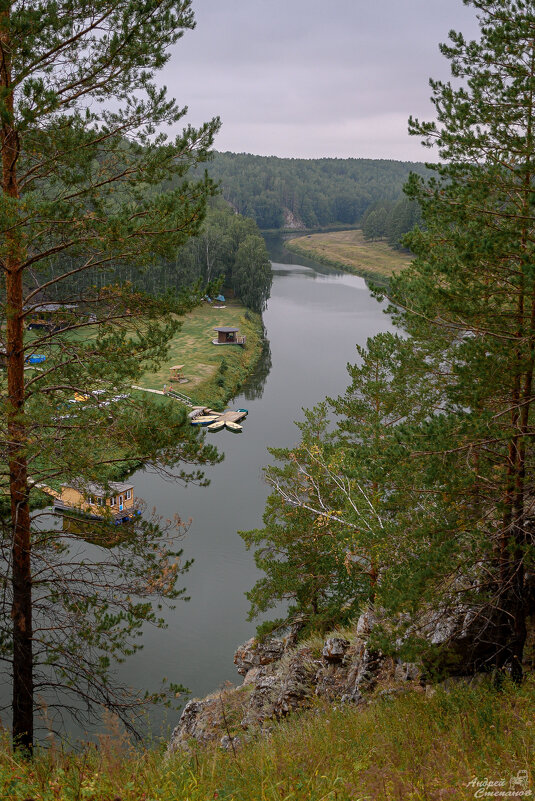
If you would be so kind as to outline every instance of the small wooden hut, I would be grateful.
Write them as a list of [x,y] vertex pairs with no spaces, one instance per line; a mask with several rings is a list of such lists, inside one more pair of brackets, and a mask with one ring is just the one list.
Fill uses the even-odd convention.
[[225,326],[223,327],[215,327],[214,329],[217,333],[217,338],[212,340],[213,344],[218,345],[238,345],[245,346],[246,336],[239,336],[239,329],[236,327],[229,327]]
[[26,318],[26,322],[28,329],[41,329],[46,330],[52,333],[59,331],[67,327],[74,321],[74,317],[78,308],[77,304],[59,303],[37,303],[31,307],[25,307]]

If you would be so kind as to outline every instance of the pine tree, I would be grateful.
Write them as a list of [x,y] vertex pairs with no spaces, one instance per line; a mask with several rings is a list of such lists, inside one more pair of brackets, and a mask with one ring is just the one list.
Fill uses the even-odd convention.
[[264,528],[242,534],[248,546],[256,545],[255,557],[257,565],[266,574],[248,594],[252,618],[286,599],[293,599],[285,622],[300,621],[305,631],[348,622],[363,605],[383,598],[382,586],[406,544],[399,530],[401,511],[411,505],[412,491],[407,469],[410,462],[410,451],[398,437],[399,427],[414,425],[426,418],[437,393],[436,387],[422,392],[422,380],[432,367],[410,341],[386,332],[368,340],[367,348],[357,347],[359,363],[347,367],[352,381],[343,396],[328,402],[339,418],[337,428],[332,432],[329,405],[324,403],[305,411],[305,422],[298,424],[302,439],[293,448],[269,450],[282,465],[266,468],[266,479],[273,489],[268,499],[264,516]]
[[427,558],[430,582],[449,584],[451,603],[461,604],[463,596],[479,606],[481,625],[479,664],[504,669],[507,665],[519,680],[530,594],[525,575],[533,566],[532,500],[533,496],[533,376],[535,352],[535,235],[533,221],[535,46],[535,4],[516,0],[464,0],[479,11],[481,40],[468,43],[460,33],[450,33],[451,43],[440,48],[450,61],[455,84],[431,81],[437,122],[410,121],[411,133],[423,137],[427,146],[437,145],[442,163],[429,166],[437,177],[427,182],[413,175],[408,188],[409,196],[421,203],[426,231],[416,231],[405,240],[417,257],[410,268],[393,282],[391,296],[398,309],[397,318],[415,340],[439,342],[450,377],[440,411],[419,431],[419,462],[427,493],[435,493],[442,522],[438,526],[457,546],[440,566],[431,551],[438,523],[421,523],[419,531],[431,543]]
[[[425,229],[415,229],[404,241],[417,256],[409,268],[392,278],[388,291],[392,315],[406,338],[376,337],[360,353],[362,364],[349,369],[353,380],[345,395],[333,403],[341,419],[327,454],[317,458],[313,501],[282,484],[277,488],[281,498],[295,507],[319,509],[326,520],[335,515],[343,530],[351,529],[359,563],[376,569],[375,601],[406,629],[417,635],[439,617],[446,618],[450,640],[458,650],[450,655],[444,647],[434,666],[447,665],[459,671],[494,670],[499,679],[508,670],[516,682],[521,680],[527,617],[533,609],[534,537],[533,529],[534,475],[533,421],[535,350],[535,228],[533,220],[535,57],[535,7],[532,0],[463,0],[479,11],[481,34],[478,42],[468,42],[456,32],[442,51],[450,60],[455,84],[432,82],[437,122],[410,121],[411,132],[438,146],[441,163],[427,165],[436,175],[429,180],[413,175],[407,189],[410,200],[420,203]],[[367,507],[366,527],[358,522]]]
[[[6,281],[2,294],[2,341],[7,378],[1,448],[6,459],[11,513],[9,532],[12,600],[13,736],[16,743],[29,749],[33,739],[34,682],[32,609],[33,543],[29,495],[36,474],[68,477],[80,472],[88,480],[102,477],[103,443],[107,436],[113,445],[121,438],[125,449],[117,459],[154,455],[159,444],[164,465],[172,465],[180,454],[195,461],[200,446],[192,439],[175,447],[150,420],[148,410],[115,415],[107,433],[103,407],[96,403],[75,426],[57,420],[61,401],[73,391],[85,392],[99,386],[110,394],[139,374],[143,358],[160,359],[173,328],[172,314],[181,310],[176,303],[163,307],[113,284],[113,265],[149,265],[154,258],[175,254],[177,246],[198,230],[212,186],[208,179],[190,180],[190,168],[206,159],[219,121],[215,120],[196,130],[190,127],[169,142],[160,127],[178,123],[186,113],[155,84],[152,75],[168,61],[170,48],[194,22],[189,0],[97,0],[91,3],[62,0],[29,3],[5,0],[0,9],[0,142],[3,168],[0,201],[0,261]],[[54,293],[70,309],[55,330],[47,329],[30,342],[24,324]],[[26,358],[37,351],[47,355],[47,367],[29,377],[25,372]],[[85,272],[99,277],[95,286],[84,286],[80,296],[78,277]],[[168,431],[177,433],[180,422],[176,415]],[[172,179],[173,189],[162,191],[162,182]],[[138,418],[130,431],[125,421]]]
[[295,625],[302,633],[319,629],[323,631],[349,621],[369,592],[369,565],[353,559],[352,528],[345,524],[341,503],[343,489],[331,461],[336,459],[335,445],[328,433],[329,423],[326,403],[305,412],[305,421],[297,424],[301,434],[300,442],[290,449],[269,449],[279,464],[266,468],[266,479],[273,489],[268,499],[263,518],[264,528],[241,533],[248,547],[255,547],[255,562],[264,575],[246,595],[251,603],[250,617],[253,618],[285,601],[290,602],[284,618],[262,624],[258,631],[263,634],[279,626]]

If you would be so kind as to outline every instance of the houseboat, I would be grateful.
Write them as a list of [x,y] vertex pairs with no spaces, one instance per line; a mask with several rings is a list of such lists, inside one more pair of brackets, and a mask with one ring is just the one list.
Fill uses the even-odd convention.
[[133,484],[126,482],[110,482],[106,488],[102,485],[92,484],[79,485],[75,484],[62,484],[60,493],[54,493],[54,507],[61,511],[74,511],[94,519],[109,519],[117,523],[129,521],[140,513],[135,501]]

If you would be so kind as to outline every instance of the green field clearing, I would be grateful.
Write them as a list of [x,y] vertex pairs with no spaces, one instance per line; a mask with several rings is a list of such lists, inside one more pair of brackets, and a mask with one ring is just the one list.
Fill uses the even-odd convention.
[[[187,379],[186,383],[174,384],[173,388],[203,403],[223,402],[238,389],[249,371],[259,358],[262,344],[260,316],[248,311],[236,301],[227,301],[225,309],[217,309],[205,303],[196,308],[182,319],[182,326],[169,345],[168,359],[154,372],[145,372],[138,385],[146,388],[162,390],[165,383],[170,388],[169,367],[183,363],[182,375]],[[234,326],[240,329],[239,333],[247,338],[245,347],[235,346],[216,346],[211,343],[216,334],[213,329],[218,326]],[[215,383],[223,357],[228,366],[225,376],[225,386],[220,386]]]
[[[263,329],[261,316],[247,309],[236,300],[226,301],[225,308],[218,309],[204,302],[180,319],[181,327],[168,345],[168,355],[156,370],[147,369],[136,382],[136,386],[161,391],[165,385],[192,398],[195,403],[222,409],[230,398],[238,392],[260,357],[263,344]],[[247,336],[245,348],[236,345],[216,346],[211,343],[216,336],[214,329],[218,326],[230,326],[239,328],[239,334]],[[88,341],[97,335],[95,331],[85,328],[80,331],[69,332],[68,339]],[[183,383],[170,383],[170,366],[185,365],[181,374],[188,380]],[[26,341],[30,343],[43,337],[43,331],[26,331]],[[44,365],[28,366],[26,370],[28,379],[43,369]],[[4,387],[6,378],[5,371],[0,370],[0,387]],[[50,349],[45,344],[36,347],[36,352],[45,352]],[[151,399],[158,404],[163,400],[160,395],[150,395]]]
[[[261,316],[248,310],[237,301],[229,300],[224,309],[217,309],[204,302],[180,319],[182,325],[169,344],[168,356],[156,371],[145,371],[135,385],[148,389],[163,390],[164,385],[188,396],[197,404],[223,409],[230,398],[237,394],[261,356],[263,344],[263,329]],[[246,346],[216,346],[211,343],[216,335],[213,329],[217,326],[238,326],[240,335],[246,335]],[[129,460],[126,465],[118,465],[113,480],[120,480],[132,472],[141,463]],[[96,331],[85,328],[68,334],[68,339],[88,341],[96,336]],[[169,367],[183,363],[182,375],[189,380],[185,383],[171,383]],[[142,395],[153,403],[179,403],[170,398],[133,390],[133,396]],[[42,331],[31,330],[26,332],[26,343],[37,341],[44,336]],[[26,368],[26,376],[30,379],[44,369],[44,364]],[[0,370],[0,391],[7,391],[5,370]],[[45,495],[32,501],[35,508],[48,502]],[[36,348],[36,352],[51,350],[44,345]],[[48,482],[59,490],[60,480]],[[110,445],[108,441],[102,445],[105,452],[109,452]]]
[[387,278],[405,268],[412,260],[411,256],[393,249],[384,241],[367,242],[364,238],[361,230],[345,230],[326,233],[313,234],[289,240],[284,244],[288,249],[298,254],[303,255],[328,265],[336,267],[365,276]]

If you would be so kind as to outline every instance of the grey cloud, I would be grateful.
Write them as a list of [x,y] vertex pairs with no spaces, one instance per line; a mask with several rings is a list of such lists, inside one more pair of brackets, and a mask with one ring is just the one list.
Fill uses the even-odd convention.
[[473,37],[477,29],[473,12],[457,0],[334,0],[328,3],[315,0],[196,0],[193,5],[198,23],[195,31],[184,34],[163,74],[164,82],[181,103],[189,104],[189,121],[196,125],[218,113],[224,125],[216,143],[216,148],[286,156],[351,156],[422,159],[430,155],[408,136],[406,121],[411,113],[426,119],[432,116],[428,83],[428,77],[448,77],[448,64],[438,52],[438,42],[446,40],[449,28],[459,29]]

